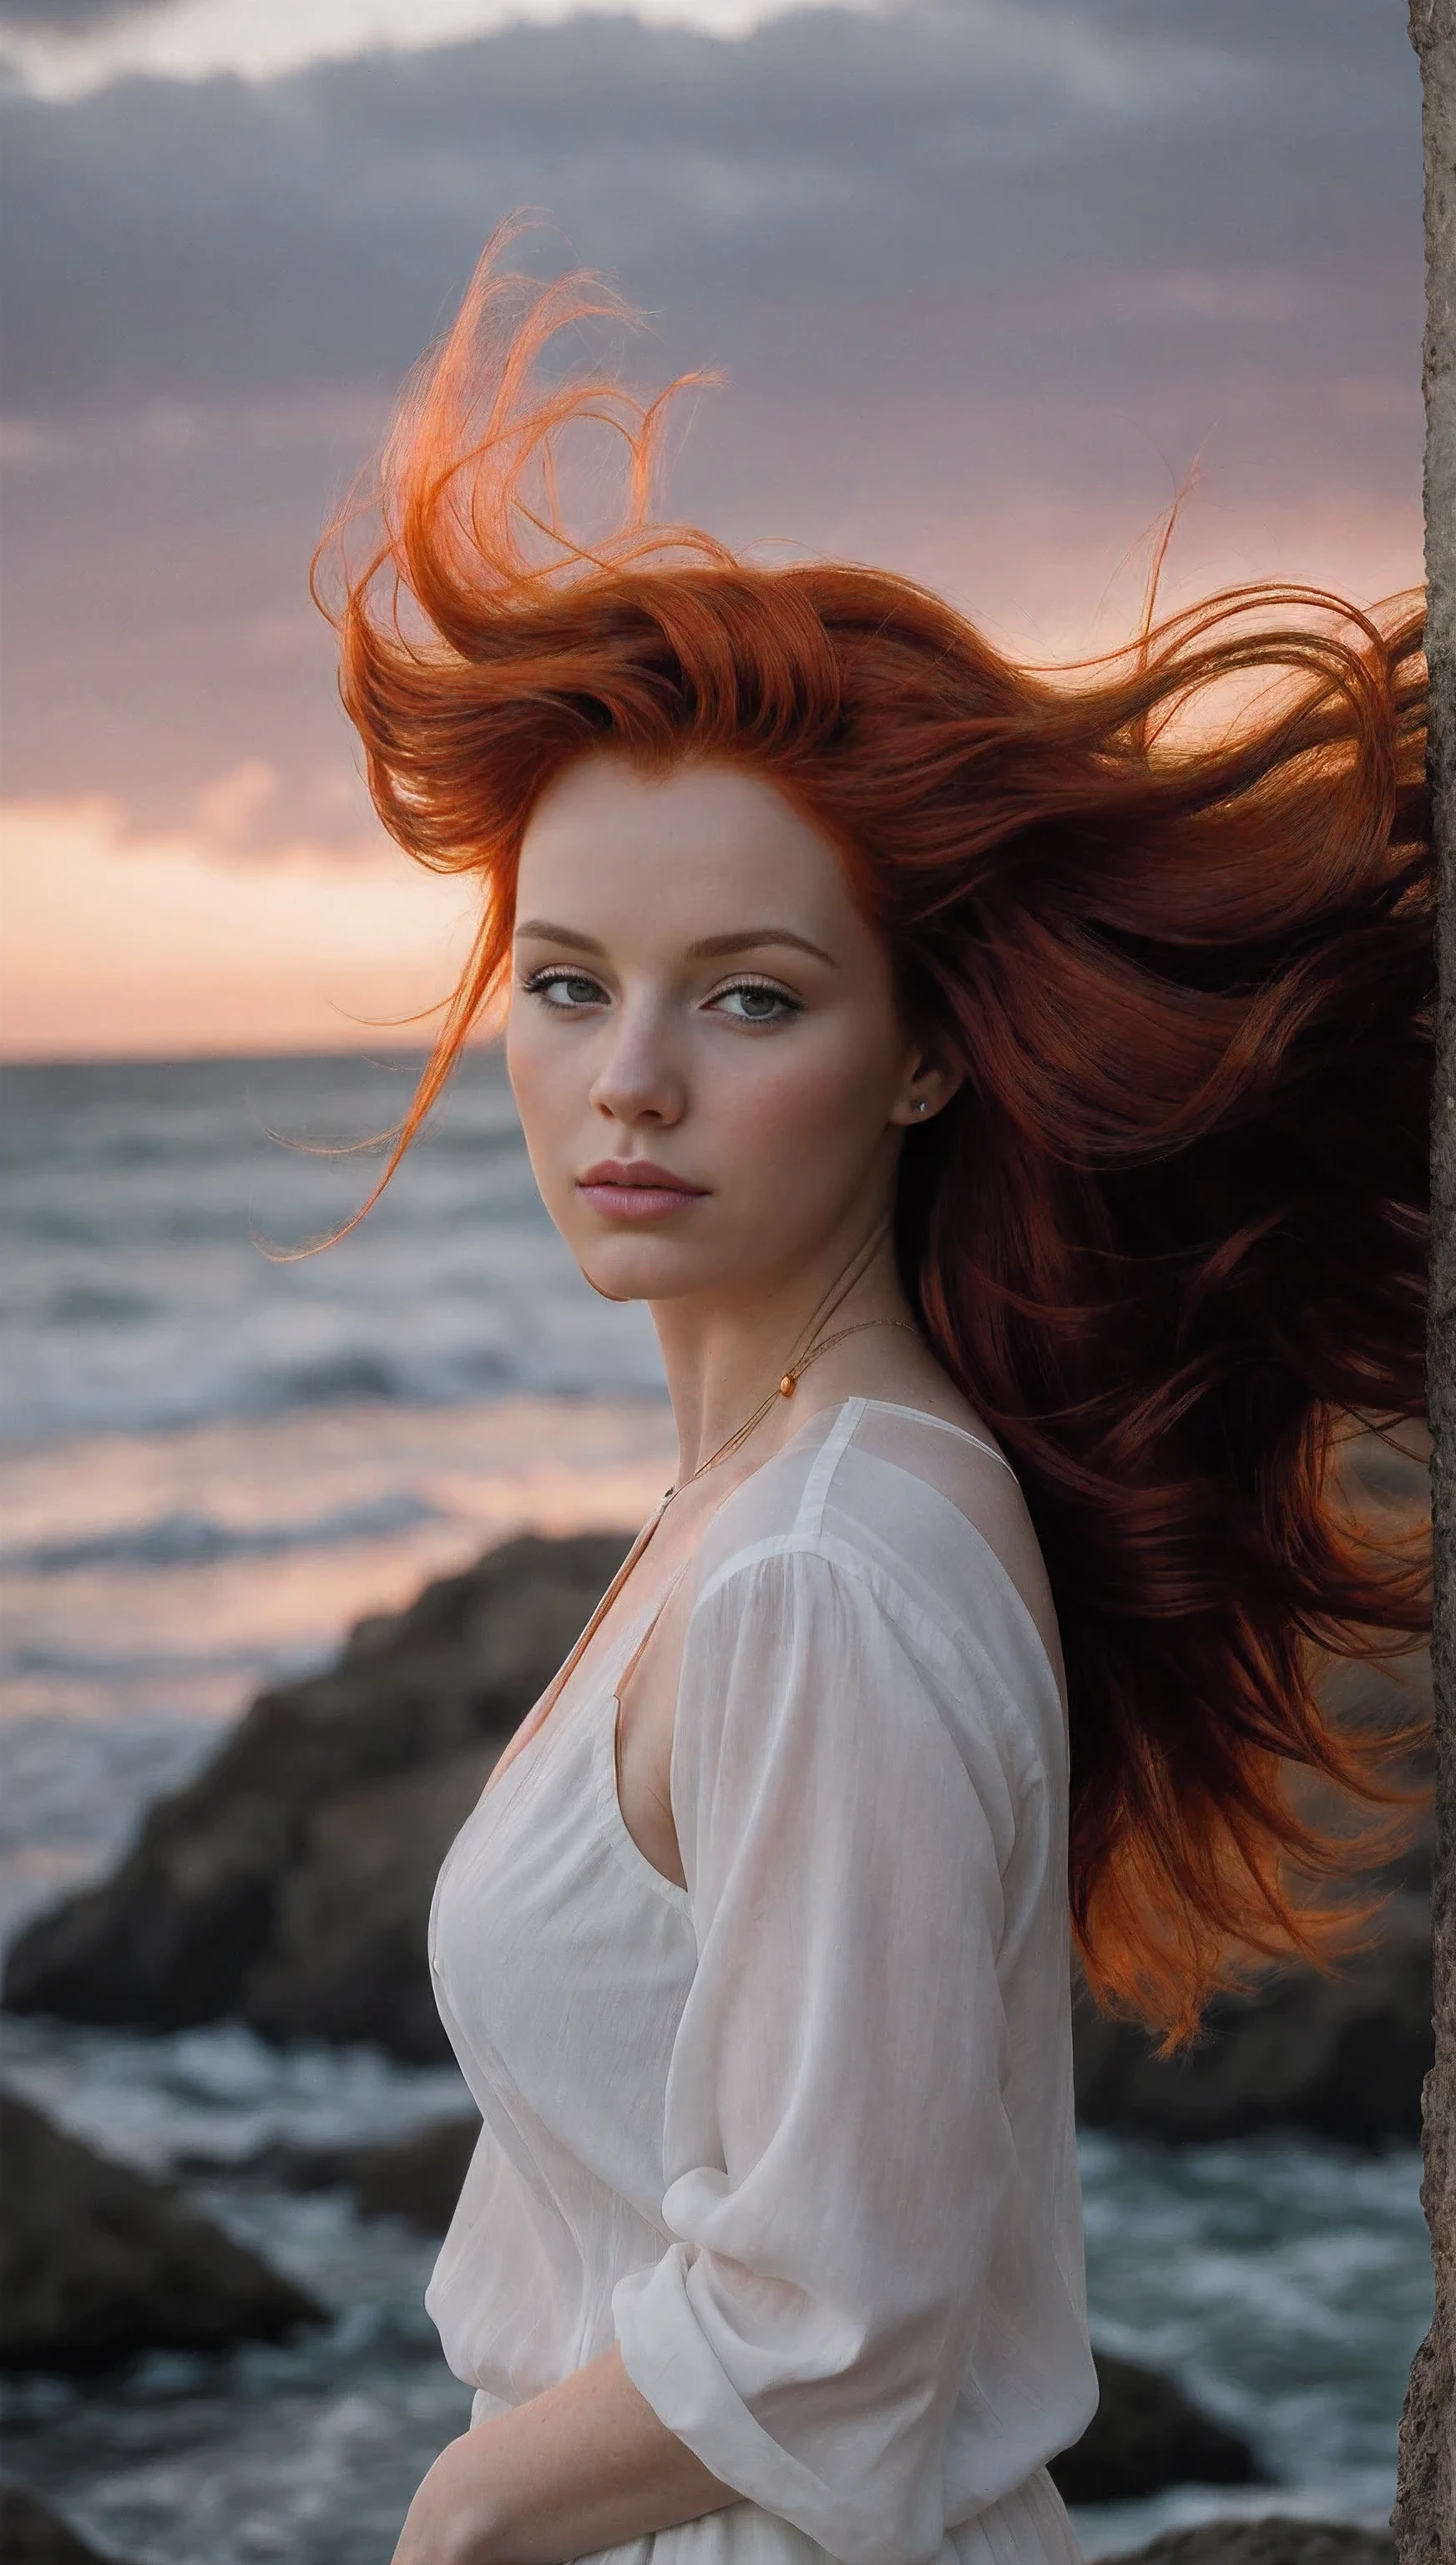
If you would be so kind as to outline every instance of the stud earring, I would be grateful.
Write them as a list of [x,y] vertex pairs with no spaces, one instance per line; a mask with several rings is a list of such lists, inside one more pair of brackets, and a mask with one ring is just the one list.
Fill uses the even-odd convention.
[[920,1098],[915,1101],[914,1109],[917,1114],[924,1114],[928,1108],[928,1099],[924,1098]]

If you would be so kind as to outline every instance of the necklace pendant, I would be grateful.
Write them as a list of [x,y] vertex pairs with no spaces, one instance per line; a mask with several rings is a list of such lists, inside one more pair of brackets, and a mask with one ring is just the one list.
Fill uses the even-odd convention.
[[792,1372],[786,1372],[781,1378],[779,1385],[779,1394],[788,1399],[794,1395],[797,1385],[796,1378]]

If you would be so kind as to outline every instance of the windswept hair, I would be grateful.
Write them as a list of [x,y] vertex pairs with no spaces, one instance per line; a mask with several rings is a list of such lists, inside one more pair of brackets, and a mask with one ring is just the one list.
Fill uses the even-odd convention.
[[[1377,1743],[1328,1716],[1317,1686],[1329,1659],[1394,1651],[1425,1623],[1422,1559],[1362,1528],[1335,1486],[1341,1441],[1422,1413],[1432,928],[1419,599],[1364,613],[1324,592],[1280,583],[1236,587],[1153,624],[1124,652],[1055,676],[1013,665],[937,595],[882,570],[834,564],[756,567],[696,530],[652,523],[649,485],[664,416],[610,382],[545,378],[547,343],[583,317],[626,318],[611,291],[581,275],[545,287],[504,272],[504,236],[489,246],[456,324],[406,391],[373,494],[382,531],[367,559],[342,565],[342,686],[383,824],[425,866],[480,877],[483,922],[384,1180],[505,983],[519,848],[538,798],[570,761],[607,748],[655,773],[684,758],[728,760],[766,777],[840,847],[853,892],[893,955],[905,1018],[965,1078],[956,1100],[904,1143],[896,1238],[904,1282],[939,1360],[1009,1449],[1043,1544],[1066,1646],[1072,1731],[1071,1910],[1089,1981],[1101,2002],[1186,2037],[1211,1992],[1279,1955],[1327,1956],[1349,1937],[1347,1826],[1317,1819],[1311,1780],[1378,1799]],[[601,542],[571,535],[558,461],[595,422],[622,439],[626,503]]]

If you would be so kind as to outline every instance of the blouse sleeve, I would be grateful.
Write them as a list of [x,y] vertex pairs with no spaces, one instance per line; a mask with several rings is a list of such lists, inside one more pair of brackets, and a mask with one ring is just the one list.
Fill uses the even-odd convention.
[[1002,2092],[1007,2036],[997,1978],[1004,1865],[1015,1824],[1015,1795],[974,1701],[946,1719],[947,1684],[876,1586],[877,1569],[804,1548],[732,1560],[697,1600],[686,1633],[673,1759],[673,1801],[699,1956],[667,2076],[662,2223],[674,2240],[661,2259],[617,2284],[612,2311],[626,2372],[663,2422],[723,2481],[852,2565],[913,2565],[936,2556],[944,2534],[943,2449],[948,2422],[974,2356],[984,2278],[1016,2164]]

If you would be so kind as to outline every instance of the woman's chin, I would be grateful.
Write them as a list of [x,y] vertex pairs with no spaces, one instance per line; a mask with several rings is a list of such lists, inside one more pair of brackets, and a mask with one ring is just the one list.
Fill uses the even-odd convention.
[[645,1239],[613,1241],[607,1253],[597,1244],[589,1253],[578,1252],[578,1262],[589,1284],[602,1295],[620,1301],[647,1301],[668,1300],[712,1290],[717,1275],[703,1269],[703,1260],[674,1254],[665,1242],[653,1242]]

